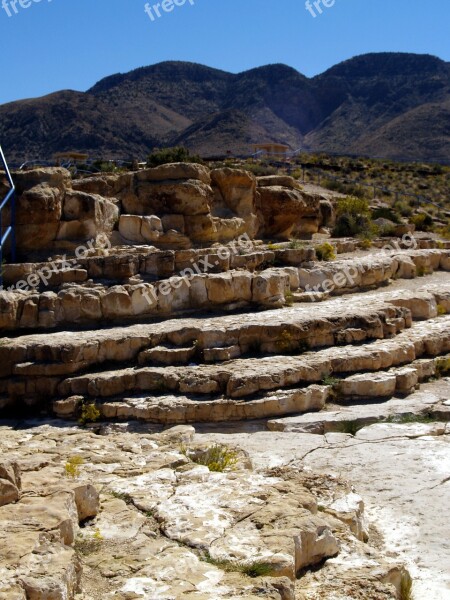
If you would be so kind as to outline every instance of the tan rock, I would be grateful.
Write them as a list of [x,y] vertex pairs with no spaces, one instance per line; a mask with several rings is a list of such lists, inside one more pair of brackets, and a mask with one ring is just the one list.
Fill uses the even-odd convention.
[[210,172],[206,166],[194,163],[169,163],[157,167],[139,171],[136,176],[138,181],[158,181],[177,180],[194,179],[201,181],[206,184],[210,184],[211,181]]
[[136,190],[136,195],[130,195],[122,200],[124,212],[134,215],[158,215],[175,213],[187,216],[208,215],[213,201],[213,192],[209,185],[193,179],[178,181],[140,181]]
[[145,239],[141,233],[142,221],[142,217],[136,215],[132,215],[122,214],[119,221],[119,232],[123,238],[130,241],[138,243],[144,243]]
[[396,390],[396,374],[380,372],[382,373],[374,373],[360,374],[349,377],[339,382],[338,389],[341,395],[351,397],[380,397],[380,398],[392,396]]
[[94,486],[90,484],[76,484],[72,487],[75,497],[75,501],[78,513],[78,521],[81,523],[87,519],[95,517],[99,511],[100,505],[98,492]]

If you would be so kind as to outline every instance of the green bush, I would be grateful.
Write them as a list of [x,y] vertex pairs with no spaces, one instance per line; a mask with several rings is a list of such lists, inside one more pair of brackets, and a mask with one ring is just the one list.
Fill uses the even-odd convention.
[[244,169],[250,172],[257,177],[263,176],[274,175],[278,174],[278,170],[275,167],[268,165],[256,163],[252,164],[246,164]]
[[395,224],[399,224],[400,220],[399,216],[393,208],[385,207],[380,207],[372,210],[372,219],[375,220],[380,218],[388,220]]
[[433,227],[433,220],[431,216],[427,214],[420,213],[420,214],[413,215],[410,219],[411,223],[415,225],[417,230],[427,232],[432,231]]
[[97,407],[95,403],[83,403],[81,409],[81,413],[79,421],[80,424],[84,425],[88,423],[92,423],[97,421],[100,418],[101,414]]
[[339,181],[333,180],[325,180],[321,186],[325,188],[339,193],[346,194],[356,197],[360,199],[365,199],[368,194],[367,188],[352,184],[347,184]]
[[368,231],[372,230],[374,226],[371,220],[371,213],[368,201],[364,199],[353,197],[347,197],[338,200],[336,208],[336,223],[333,234],[337,237],[353,237]]
[[174,163],[185,162],[202,164],[203,162],[201,158],[197,155],[191,155],[188,149],[181,147],[173,147],[171,148],[165,148],[157,150],[150,154],[147,159],[147,165],[151,168],[165,164]]
[[238,456],[237,452],[219,444],[214,444],[213,446],[204,451],[189,450],[188,448],[182,447],[181,452],[194,463],[205,466],[212,472],[222,472],[235,469],[238,462]]
[[73,456],[69,457],[66,463],[64,468],[66,477],[74,479],[78,478],[80,474],[80,468],[84,463],[84,459],[80,456]]
[[325,242],[315,247],[316,256],[319,261],[330,261],[336,259],[336,254],[335,249],[329,242]]

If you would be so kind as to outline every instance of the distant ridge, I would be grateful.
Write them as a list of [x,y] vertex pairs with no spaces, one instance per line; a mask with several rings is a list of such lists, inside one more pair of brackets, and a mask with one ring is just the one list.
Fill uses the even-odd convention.
[[57,151],[78,150],[94,156],[121,157],[143,157],[155,146],[182,144],[203,155],[250,154],[253,144],[263,141],[278,141],[295,148],[304,147],[310,150],[435,161],[450,162],[450,64],[434,56],[402,53],[380,53],[362,55],[343,62],[310,79],[284,64],[266,65],[236,75],[198,64],[183,62],[165,62],[104,78],[86,92],[61,91],[40,98],[17,101],[0,106],[0,140],[11,161],[20,162],[26,159],[49,158]]

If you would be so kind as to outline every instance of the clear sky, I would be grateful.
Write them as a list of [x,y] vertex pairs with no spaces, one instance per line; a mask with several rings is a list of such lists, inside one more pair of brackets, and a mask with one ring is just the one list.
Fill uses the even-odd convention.
[[[144,11],[145,0],[14,0],[2,0],[8,9],[0,8],[1,77],[0,103],[17,99],[37,96],[61,89],[85,90],[104,76],[167,60],[193,61],[230,71],[237,72],[265,64],[281,62],[290,65],[306,75],[312,76],[343,60],[362,53],[378,51],[401,51],[434,54],[450,62],[450,0],[335,0],[334,6],[325,9],[314,18],[305,8],[305,0],[186,0],[185,6],[175,6],[172,12],[161,11],[160,19],[152,11],[154,22]],[[15,1],[18,13],[14,14],[11,3]],[[159,0],[150,0],[151,6]]]

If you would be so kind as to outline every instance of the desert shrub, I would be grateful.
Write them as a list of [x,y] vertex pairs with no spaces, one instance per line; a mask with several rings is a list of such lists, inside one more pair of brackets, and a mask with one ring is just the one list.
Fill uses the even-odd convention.
[[325,242],[315,247],[316,256],[319,261],[330,261],[336,259],[336,254],[335,249],[329,242]]
[[333,180],[325,180],[322,184],[322,186],[329,190],[363,199],[367,198],[368,192],[366,188],[357,185],[351,184],[347,184],[339,181]]
[[373,243],[371,238],[367,237],[361,237],[361,239],[359,245],[361,249],[366,250],[371,248]]
[[378,227],[378,232],[381,237],[393,237],[395,234],[396,230],[396,226],[393,224],[386,223]]
[[399,201],[394,204],[395,211],[396,210],[401,216],[406,217],[410,217],[412,214],[412,209],[408,203],[401,201]]
[[338,237],[352,237],[365,232],[370,231],[374,227],[371,221],[371,214],[368,201],[364,199],[352,197],[347,197],[338,200],[336,208],[336,224],[334,230],[334,235]]
[[236,466],[238,462],[238,455],[236,451],[219,444],[215,444],[205,451],[191,450],[185,447],[181,447],[180,451],[188,457],[194,463],[205,466],[212,472],[223,472],[227,470],[233,470]]
[[291,290],[287,290],[285,294],[285,297],[286,305],[290,307],[291,306],[293,306],[294,302],[294,296]]
[[305,247],[305,242],[297,239],[293,239],[291,240],[290,240],[288,248],[291,249],[295,250],[300,249]]
[[290,174],[293,178],[299,180],[303,175],[303,173],[301,169],[294,169]]
[[439,316],[442,316],[447,314],[447,310],[446,307],[441,304],[438,304],[437,307],[437,311]]
[[80,456],[75,455],[68,458],[64,468],[66,477],[70,478],[75,479],[80,476],[80,468],[84,463],[84,459]]
[[439,377],[441,377],[447,375],[450,371],[450,358],[446,357],[442,357],[437,359],[436,364],[436,372]]
[[[113,162],[109,161],[103,161],[100,160],[93,162],[92,166],[87,165],[85,170],[89,171],[94,170],[95,172],[108,173],[113,173],[120,170]],[[80,165],[79,168],[83,168]]]
[[84,556],[87,556],[96,552],[100,551],[104,539],[98,527],[94,532],[92,536],[88,537],[81,534],[78,536],[74,543],[74,548],[77,553]]
[[333,376],[328,374],[323,377],[322,382],[321,380],[322,385],[328,386],[332,386],[332,387],[336,386],[339,382],[340,380],[337,378],[333,377]]
[[433,220],[431,216],[427,214],[422,213],[414,215],[410,218],[411,223],[415,225],[417,230],[427,232],[433,230]]
[[338,425],[338,432],[343,433],[351,435],[354,437],[358,432],[358,431],[364,427],[365,426],[355,421],[351,421],[347,420],[349,421],[341,421]]
[[276,175],[278,172],[276,168],[272,166],[258,163],[248,164],[245,167],[246,170],[250,172],[257,177],[271,175]]
[[97,407],[94,403],[83,403],[81,408],[81,412],[80,416],[79,421],[82,425],[95,422],[100,418],[101,414]]
[[437,233],[442,237],[445,239],[450,239],[450,224],[448,224],[448,225],[439,229],[438,229]]
[[165,164],[183,162],[198,163],[202,164],[203,162],[201,158],[197,155],[191,155],[188,149],[181,147],[164,148],[155,151],[148,156],[147,161],[147,166],[151,168]]
[[393,208],[385,207],[379,207],[372,210],[372,219],[375,220],[380,218],[385,219],[391,221],[396,224],[400,224],[400,220],[399,216]]
[[399,595],[400,600],[414,600],[413,587],[413,582],[409,574],[404,574],[402,577],[400,587],[400,597]]

